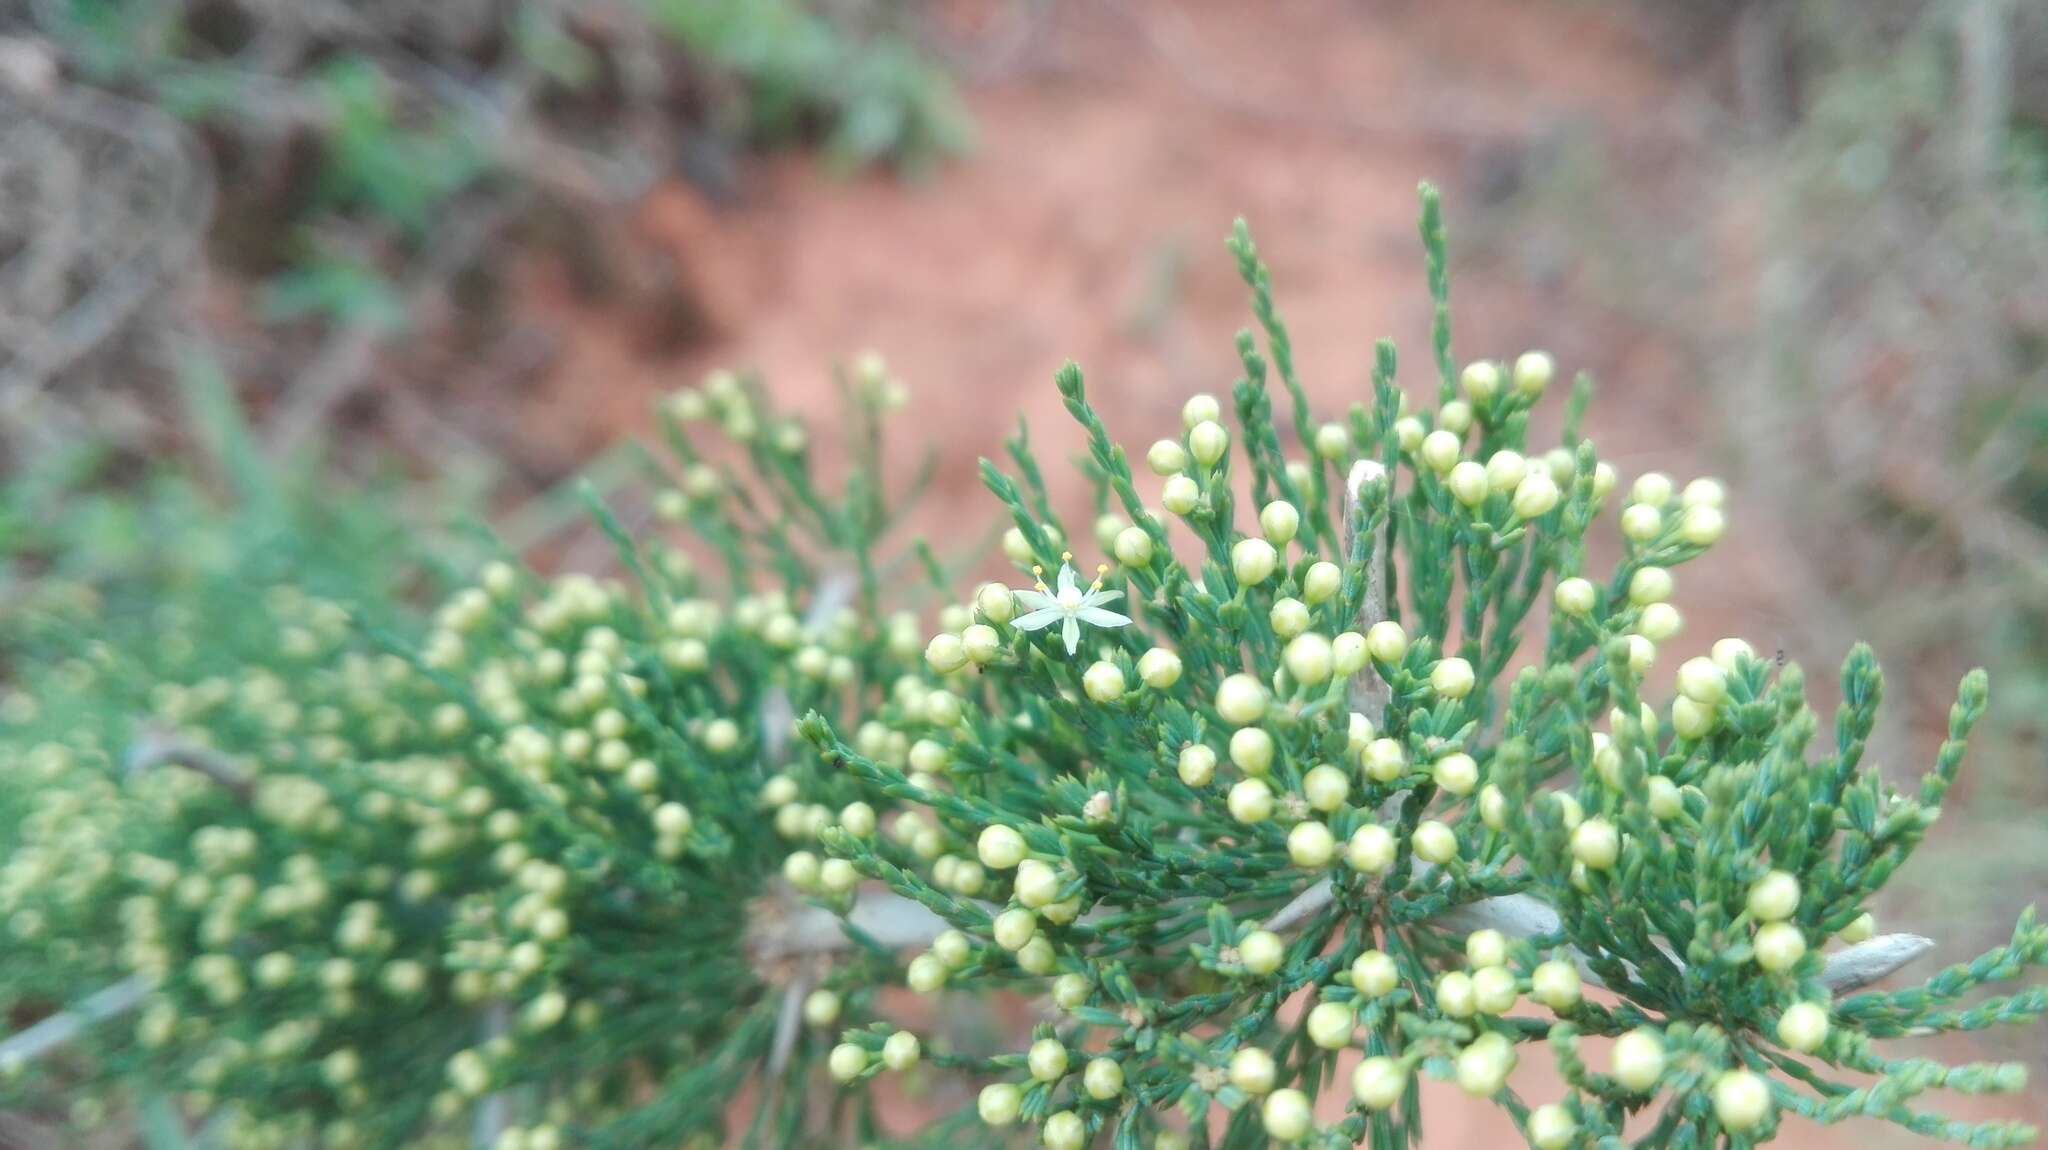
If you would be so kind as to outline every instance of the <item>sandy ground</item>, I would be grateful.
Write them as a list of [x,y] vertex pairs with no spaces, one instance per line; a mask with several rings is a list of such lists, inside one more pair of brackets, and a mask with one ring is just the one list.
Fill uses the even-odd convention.
[[[1603,383],[1589,432],[1627,474],[1651,459],[1682,478],[1714,470],[1713,422],[1703,397],[1685,390],[1659,348],[1574,292],[1571,254],[1490,245],[1483,259],[1457,239],[1514,177],[1523,147],[1564,123],[1611,126],[1655,114],[1670,84],[1648,47],[1593,6],[1497,0],[1119,2],[1060,6],[1028,45],[969,86],[979,141],[972,155],[920,183],[879,175],[836,180],[799,157],[750,168],[738,206],[714,207],[680,184],[651,196],[634,225],[639,242],[673,247],[716,326],[713,340],[675,355],[648,355],[629,318],[579,301],[553,269],[533,267],[522,281],[523,309],[564,334],[564,358],[522,420],[530,451],[577,461],[626,434],[647,434],[652,399],[716,366],[752,367],[825,438],[834,423],[829,368],[866,348],[880,349],[912,388],[911,433],[939,445],[939,479],[923,524],[985,523],[992,507],[975,478],[975,463],[1026,417],[1064,508],[1080,514],[1080,478],[1057,464],[1080,445],[1049,381],[1064,359],[1078,360],[1111,431],[1135,447],[1171,430],[1188,392],[1226,390],[1238,371],[1230,337],[1251,321],[1245,292],[1221,243],[1235,215],[1249,218],[1273,271],[1305,380],[1326,412],[1366,395],[1372,340],[1391,335],[1404,350],[1402,379],[1418,396],[1434,388],[1414,185],[1425,177],[1445,187],[1453,244],[1458,355],[1506,356],[1540,345]],[[1765,507],[1735,506],[1731,542],[1681,574],[1689,625],[1670,665],[1734,626],[1768,650],[1794,608],[1772,590],[1788,541]],[[1504,1115],[1431,1088],[1432,1147],[1515,1145]],[[1862,1123],[1843,1132],[1791,1134],[1791,1145],[1892,1145],[1890,1129]],[[1532,1102],[1556,1095],[1547,1059],[1531,1057],[1515,1081]],[[1972,1115],[2042,1116],[2039,1099],[1957,1106]],[[1792,651],[1819,667],[1840,654]]]

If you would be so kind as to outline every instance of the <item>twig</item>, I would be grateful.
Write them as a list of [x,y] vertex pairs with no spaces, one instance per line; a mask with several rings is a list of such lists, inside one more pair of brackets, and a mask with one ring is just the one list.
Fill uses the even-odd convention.
[[[1366,590],[1353,626],[1361,635],[1386,618],[1385,576],[1390,560],[1387,547],[1389,514],[1375,530],[1367,563]],[[1347,558],[1355,551],[1364,490],[1368,485],[1386,483],[1386,469],[1374,460],[1358,460],[1347,475],[1341,554]],[[1382,723],[1391,701],[1391,689],[1369,660],[1349,681],[1346,694],[1349,706],[1372,721],[1376,727]],[[1331,879],[1325,878],[1310,886],[1265,922],[1268,930],[1280,931],[1295,928],[1331,903],[1334,894]]]
[[754,930],[748,938],[748,950],[757,964],[802,959],[784,987],[768,1058],[768,1080],[773,1091],[780,1093],[782,1078],[802,1032],[802,1007],[823,968],[822,959],[852,944],[844,926],[849,923],[891,950],[926,947],[950,925],[942,918],[916,901],[884,890],[862,891],[844,918],[829,909],[813,906],[794,906],[791,892],[785,887],[758,903],[753,922],[771,924]]
[[1276,932],[1291,930],[1328,906],[1334,899],[1333,879],[1325,877],[1304,890],[1280,910],[1267,918],[1264,924],[1266,929]]
[[1968,177],[1987,184],[2001,173],[2008,124],[2012,115],[2013,48],[2012,43],[2013,6],[2010,0],[1978,0],[1959,9],[1957,36],[1962,58],[1963,131],[1961,159]]
[[[1362,634],[1387,617],[1385,598],[1385,574],[1390,557],[1387,553],[1389,515],[1384,517],[1374,532],[1367,565],[1366,588],[1354,628]],[[1387,478],[1384,467],[1375,461],[1361,460],[1354,464],[1347,477],[1342,556],[1349,557],[1355,547],[1362,494],[1367,485],[1386,484]],[[1369,660],[1351,680],[1348,687],[1348,701],[1351,708],[1363,714],[1377,726],[1382,723],[1391,700],[1391,689]]]
[[87,1027],[135,1008],[147,995],[150,983],[140,975],[133,975],[80,1000],[76,1005],[48,1017],[0,1043],[0,1070],[32,1060],[72,1040]]
[[134,778],[164,766],[177,766],[201,774],[245,802],[253,795],[253,784],[245,772],[226,755],[210,747],[153,731],[146,730],[126,751],[123,760],[123,777]]
[[[1454,907],[1426,921],[1455,933],[1469,933],[1492,928],[1513,939],[1555,936],[1563,931],[1563,921],[1554,907],[1529,894],[1515,894],[1493,897]],[[1835,992],[1854,990],[1888,976],[1934,949],[1934,941],[1919,935],[1895,934],[1869,939],[1828,956],[1820,981]],[[1329,906],[1335,896],[1332,880],[1326,878],[1315,883],[1264,922],[1265,929],[1277,932],[1294,928]],[[1579,951],[1572,948],[1584,979],[1595,986],[1606,986]],[[1684,966],[1673,956],[1673,963]]]
[[[159,292],[165,282],[194,261],[213,209],[214,188],[211,171],[182,125],[156,109],[81,88],[18,92],[0,84],[0,123],[40,125],[48,132],[78,138],[77,150],[91,153],[88,190],[118,188],[123,195],[87,194],[64,206],[70,214],[87,216],[80,225],[97,249],[69,262],[68,275],[91,271],[89,288],[58,315],[35,317],[32,329],[0,367],[0,425],[11,429],[29,420],[29,406],[59,373],[113,337]],[[145,217],[138,229],[111,208],[117,204]],[[42,241],[30,237],[31,250]]]
[[[763,761],[770,766],[780,765],[784,761],[795,718],[793,708],[783,687],[776,685],[764,697],[759,720],[763,749]],[[856,576],[842,570],[825,576],[817,588],[802,621],[806,631],[822,628],[830,619],[851,602],[857,589]]]
[[829,954],[852,945],[844,927],[847,923],[892,951],[928,945],[951,924],[922,904],[892,892],[866,889],[857,895],[850,910],[843,917],[834,911],[814,906],[799,906],[777,919],[772,915],[754,917],[773,924],[757,932],[749,941],[749,948],[756,960],[764,962],[807,955]]
[[[1834,992],[1853,990],[1885,978],[1935,948],[1934,940],[1911,934],[1892,934],[1869,939],[1829,955],[1819,980]],[[1532,895],[1520,894],[1489,898],[1455,908],[1428,921],[1463,933],[1492,928],[1514,939],[1555,935],[1563,930],[1562,920],[1555,909]],[[1607,985],[1587,965],[1584,956],[1574,949],[1584,979],[1595,986]],[[1682,969],[1684,964],[1673,955],[1672,962]]]
[[[841,923],[846,921],[891,951],[927,947],[951,924],[918,902],[887,891],[863,891],[845,917],[819,907],[802,907],[750,942],[754,958],[763,961],[837,952],[851,945]],[[1879,936],[1829,954],[1819,981],[1835,993],[1852,991],[1884,979],[1930,952],[1937,945],[1927,937],[1904,933]],[[1533,895],[1517,894],[1494,897],[1456,907],[1426,921],[1460,934],[1491,928],[1511,938],[1556,936],[1564,927],[1556,910]],[[1323,879],[1312,885],[1262,924],[1275,933],[1295,928],[1332,903],[1332,880]],[[1575,949],[1584,979],[1592,985],[1606,986]]]
[[801,1033],[802,1007],[813,986],[813,981],[809,972],[803,972],[791,981],[784,990],[778,1011],[768,1062],[768,1080],[778,1084],[792,1057],[796,1043]]
[[[472,1121],[472,1145],[475,1150],[495,1150],[503,1133],[510,1124],[510,1099],[503,1090],[488,1094],[478,1102]],[[481,1043],[487,1043],[507,1033],[510,1023],[509,1008],[503,1001],[491,1003],[484,1013],[481,1025]]]
[[1828,956],[1820,981],[1835,993],[1859,989],[1882,979],[1932,951],[1936,944],[1931,938],[1901,933],[1875,937]]
[[[390,333],[373,324],[349,323],[330,335],[298,382],[286,393],[271,427],[270,448],[277,458],[289,457],[324,419],[365,381],[380,347]],[[522,207],[527,197],[515,190],[475,208],[451,213],[454,220],[424,261],[409,277],[404,293],[406,315],[416,316],[427,310],[446,285]]]
[[18,1113],[0,1111],[0,1146],[8,1147],[12,1150],[64,1150],[65,1143],[55,1131]]

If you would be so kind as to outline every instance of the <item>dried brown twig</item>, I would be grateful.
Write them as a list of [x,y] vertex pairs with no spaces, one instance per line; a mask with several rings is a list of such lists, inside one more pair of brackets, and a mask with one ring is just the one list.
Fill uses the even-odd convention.
[[161,325],[157,309],[178,279],[192,269],[213,208],[211,173],[180,125],[157,110],[86,89],[58,85],[26,91],[0,82],[0,179],[11,191],[0,204],[0,315],[0,434],[40,441],[50,438],[46,394],[62,375],[88,356],[135,329]]

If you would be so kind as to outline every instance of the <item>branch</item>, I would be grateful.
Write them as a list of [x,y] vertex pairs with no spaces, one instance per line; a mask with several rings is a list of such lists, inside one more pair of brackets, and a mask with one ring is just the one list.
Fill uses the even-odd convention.
[[[1554,907],[1527,893],[1488,898],[1452,908],[1428,921],[1458,934],[1492,928],[1513,939],[1560,935],[1564,924]],[[1899,933],[1867,940],[1829,956],[1820,980],[1833,991],[1853,990],[1887,977],[1934,948],[1932,939]],[[1362,633],[1386,617],[1385,575],[1390,558],[1386,547],[1388,516],[1376,530],[1368,562],[1366,591],[1354,626]],[[1330,905],[1334,897],[1333,881],[1327,877],[1312,884],[1264,922],[1265,929],[1278,932],[1297,928]],[[1355,547],[1362,493],[1368,484],[1385,481],[1385,469],[1375,461],[1359,460],[1347,476],[1343,548],[1347,558]],[[1350,706],[1380,724],[1390,701],[1390,689],[1369,662],[1350,682]],[[1579,953],[1574,950],[1585,981],[1605,986]]]
[[[1563,921],[1554,908],[1530,894],[1513,894],[1484,899],[1454,907],[1426,922],[1458,934],[1494,929],[1511,939],[1554,936],[1563,932]],[[1935,946],[1933,939],[1904,933],[1878,936],[1829,955],[1819,980],[1833,992],[1851,991],[1881,980],[1930,952]],[[1334,898],[1332,880],[1325,878],[1312,885],[1264,922],[1265,928],[1277,932],[1295,928],[1328,906]],[[1599,987],[1607,985],[1590,968],[1583,954],[1572,947],[1584,980]],[[1683,963],[1673,958],[1673,963],[1683,969]]]
[[1281,909],[1266,919],[1264,925],[1269,931],[1280,932],[1295,928],[1328,906],[1334,899],[1333,879],[1325,877],[1305,889]]
[[792,1057],[796,1043],[800,1035],[803,1018],[802,1007],[814,984],[809,972],[802,972],[785,987],[778,1011],[768,1062],[768,1079],[773,1085],[770,1089],[778,1089],[782,1076]]
[[[1353,627],[1362,635],[1387,617],[1385,598],[1385,572],[1391,560],[1387,552],[1389,514],[1375,530],[1367,563],[1366,590]],[[1383,466],[1372,460],[1358,460],[1347,475],[1341,558],[1348,558],[1355,550],[1362,492],[1368,484],[1386,483],[1386,472]],[[1362,713],[1377,726],[1381,724],[1391,700],[1391,688],[1378,674],[1369,660],[1349,683],[1347,699],[1351,709]]]
[[[779,684],[772,687],[763,698],[759,719],[764,763],[771,768],[779,766],[785,761],[789,742],[796,716],[786,690]],[[841,569],[826,575],[817,588],[802,621],[803,628],[808,632],[823,628],[840,610],[851,602],[856,589],[855,576]]]
[[[471,1139],[474,1150],[494,1150],[511,1121],[510,1097],[500,1089],[480,1099],[473,1113]],[[481,1018],[479,1046],[485,1044],[506,1034],[510,1028],[510,1009],[502,1000],[490,1004]]]
[[147,729],[128,749],[123,758],[123,775],[128,778],[135,778],[163,766],[177,766],[201,774],[245,802],[249,801],[253,792],[253,784],[247,774],[226,755],[214,749],[189,740]]
[[1901,933],[1879,936],[1851,946],[1828,956],[1820,981],[1835,993],[1856,990],[1881,980],[1932,951],[1936,944],[1931,938]]
[[[842,925],[848,923],[890,950],[927,946],[951,925],[921,903],[885,890],[864,890],[857,895],[851,909],[844,916],[825,908],[807,905],[795,907],[779,917],[772,911],[755,919],[769,923],[749,939],[749,950],[757,961],[764,961],[832,953],[852,945]],[[785,893],[770,898],[787,899]]]
[[[347,321],[330,333],[297,381],[285,392],[272,419],[269,435],[271,453],[279,459],[289,457],[370,374],[377,352],[394,332],[379,324]],[[407,315],[416,317],[431,310],[447,295],[447,286],[526,205],[527,196],[516,189],[454,212],[448,226],[440,230],[422,261],[409,273],[399,289]]]
[[90,995],[72,1007],[44,1019],[0,1043],[0,1069],[25,1063],[72,1040],[87,1027],[135,1008],[148,993],[149,983],[141,975],[133,975]]

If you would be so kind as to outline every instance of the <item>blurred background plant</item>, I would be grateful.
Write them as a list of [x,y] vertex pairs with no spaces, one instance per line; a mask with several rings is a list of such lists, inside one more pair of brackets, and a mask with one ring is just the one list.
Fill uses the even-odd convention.
[[[153,736],[149,717],[166,684],[213,675],[221,682],[279,672],[297,678],[308,660],[281,653],[273,611],[286,602],[340,605],[371,628],[412,632],[422,603],[448,585],[447,572],[477,562],[482,536],[459,527],[475,495],[456,479],[423,484],[389,473],[358,485],[340,484],[318,450],[279,465],[262,452],[225,381],[211,363],[193,361],[179,370],[180,412],[194,447],[189,455],[154,461],[139,458],[108,439],[81,439],[35,456],[0,485],[0,758],[0,835],[14,864],[27,843],[68,850],[72,865],[34,879],[35,869],[13,864],[1,876],[11,941],[0,952],[0,1014],[13,1041],[66,1030],[52,1010],[82,1000],[86,1013],[122,1014],[138,1001],[117,954],[123,900],[112,896],[118,852],[105,848],[151,825],[133,818],[111,780],[144,768],[134,756]],[[60,1042],[36,1062],[32,1104],[12,1105],[0,1116],[0,1145],[31,1150],[58,1144],[183,1146],[184,1128],[166,1097],[123,1098],[112,1085],[138,1068],[134,1047],[93,1042],[87,1054]],[[90,747],[117,772],[97,778],[70,753]],[[9,1046],[0,1071],[20,1090],[25,1055]]]
[[[657,183],[678,175],[715,200],[737,197],[740,155],[793,144],[818,147],[842,170],[882,163],[917,172],[966,141],[951,87],[893,4],[810,5],[801,0],[623,0],[619,2],[343,0],[281,5],[228,0],[36,0],[0,14],[9,186],[25,191],[0,217],[10,263],[28,270],[0,310],[12,334],[4,397],[7,434],[49,437],[54,409],[83,401],[95,366],[121,377],[162,357],[90,357],[128,326],[148,335],[185,318],[145,306],[193,277],[195,253],[217,273],[205,302],[209,328],[226,338],[236,379],[267,412],[271,439],[286,451],[365,386],[378,350],[402,337],[426,336],[472,348],[507,323],[496,307],[508,262],[537,245],[571,259],[587,292],[621,294],[685,336],[704,327],[684,276],[621,236],[622,209]],[[149,424],[151,404],[129,403],[126,424]],[[106,426],[105,396],[91,395],[93,425]],[[186,125],[204,147],[184,145]]]
[[[1744,502],[1769,507],[1782,525],[1773,575],[1784,580],[1786,645],[1835,650],[1863,635],[1887,660],[1895,694],[1910,700],[1893,725],[1933,721],[1945,683],[1978,662],[1990,666],[1996,689],[1972,811],[2012,849],[1986,853],[1976,837],[1946,841],[1939,891],[1921,891],[1963,917],[2039,888],[2048,835],[2036,813],[2048,792],[2041,766],[2048,711],[2048,162],[2048,10],[2039,5],[1935,0],[1761,0],[1718,4],[1640,3],[1656,41],[1689,82],[1655,143],[1621,150],[1586,132],[1558,132],[1490,228],[1522,250],[1572,251],[1572,282],[1658,341],[1707,401],[1710,422],[1699,428]],[[1886,745],[1901,746],[1911,735],[1894,728]]]

